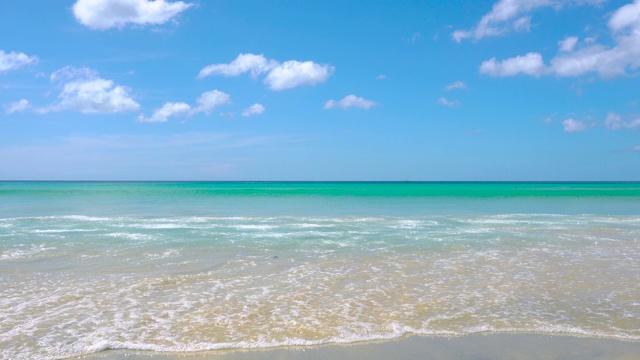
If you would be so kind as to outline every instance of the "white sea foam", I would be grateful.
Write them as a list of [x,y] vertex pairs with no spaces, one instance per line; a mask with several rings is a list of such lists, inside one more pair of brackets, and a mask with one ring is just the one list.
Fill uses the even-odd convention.
[[93,232],[101,230],[96,228],[90,229],[78,229],[73,228],[69,229],[50,229],[32,230],[29,232],[37,234],[62,233],[83,232]]
[[155,237],[151,236],[153,235],[128,232],[116,232],[112,233],[107,233],[103,236],[132,240],[136,241],[145,240],[151,240]]
[[[1,244],[0,251],[0,268],[4,287],[0,289],[0,359],[63,358],[109,349],[183,351],[338,343],[385,339],[414,334],[454,336],[482,332],[531,332],[640,340],[637,279],[640,275],[638,239],[640,232],[633,221],[616,223],[603,216],[561,216],[555,221],[546,214],[529,221],[522,215],[398,216],[327,218],[313,217],[231,217],[119,218],[91,224],[91,233],[69,231],[64,241],[46,238],[32,229],[83,229],[85,220],[52,218],[23,221],[0,234],[23,240],[35,237],[47,243]],[[57,257],[44,258],[49,251],[56,251]]]
[[44,244],[34,244],[27,246],[21,244],[16,247],[5,250],[0,250],[0,260],[7,260],[26,259],[45,254],[52,250],[56,250],[56,247],[48,246]]
[[244,224],[242,225],[236,225],[230,226],[233,228],[239,230],[257,230],[264,231],[276,228],[277,227],[273,225],[255,224]]

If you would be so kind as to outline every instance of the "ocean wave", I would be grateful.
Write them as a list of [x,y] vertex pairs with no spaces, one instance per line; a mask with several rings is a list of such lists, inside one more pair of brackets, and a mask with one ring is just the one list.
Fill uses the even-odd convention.
[[577,327],[549,325],[527,328],[496,328],[489,326],[470,327],[460,331],[419,329],[395,323],[388,332],[367,334],[347,333],[343,335],[314,340],[292,337],[279,340],[270,338],[262,335],[260,340],[252,341],[208,342],[205,341],[177,342],[171,338],[159,338],[154,340],[163,344],[134,340],[122,340],[106,339],[98,334],[89,334],[81,340],[49,345],[38,349],[32,348],[16,354],[15,349],[6,349],[0,350],[0,359],[29,360],[35,358],[44,360],[63,359],[93,354],[108,350],[119,350],[144,351],[182,354],[196,352],[235,349],[241,350],[264,349],[283,347],[299,347],[338,344],[350,344],[398,339],[410,335],[456,337],[478,334],[528,334],[573,336],[626,341],[640,341],[640,336],[593,331]]

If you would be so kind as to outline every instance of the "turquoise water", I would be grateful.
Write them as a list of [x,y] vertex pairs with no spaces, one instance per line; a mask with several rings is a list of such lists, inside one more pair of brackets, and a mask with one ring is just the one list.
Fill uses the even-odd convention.
[[406,334],[459,335],[481,332],[529,332],[640,340],[640,197],[640,183],[162,183],[0,182],[0,359],[67,358],[109,349],[126,349],[185,352],[225,348],[243,348],[349,342],[393,338]]

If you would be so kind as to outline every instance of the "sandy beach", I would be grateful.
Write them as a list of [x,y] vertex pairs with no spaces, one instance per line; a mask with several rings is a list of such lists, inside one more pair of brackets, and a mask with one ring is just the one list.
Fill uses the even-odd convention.
[[335,359],[365,359],[369,360],[386,359],[408,359],[507,360],[523,359],[568,360],[633,360],[640,359],[640,342],[568,336],[556,336],[532,334],[478,334],[460,337],[435,337],[409,336],[394,340],[374,342],[365,342],[346,345],[328,345],[309,347],[285,347],[269,349],[243,350],[228,350],[188,353],[168,353],[108,350],[96,354],[77,358],[87,360],[144,360],[148,359],[159,360],[201,360],[206,359],[227,360],[250,359],[302,359],[306,360]]

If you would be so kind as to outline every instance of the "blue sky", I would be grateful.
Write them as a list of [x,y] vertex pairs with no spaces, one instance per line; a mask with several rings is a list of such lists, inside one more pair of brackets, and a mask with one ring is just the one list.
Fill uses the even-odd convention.
[[347,180],[640,180],[640,1],[575,0],[423,1],[214,1],[80,0],[74,1],[0,0],[0,180]]

